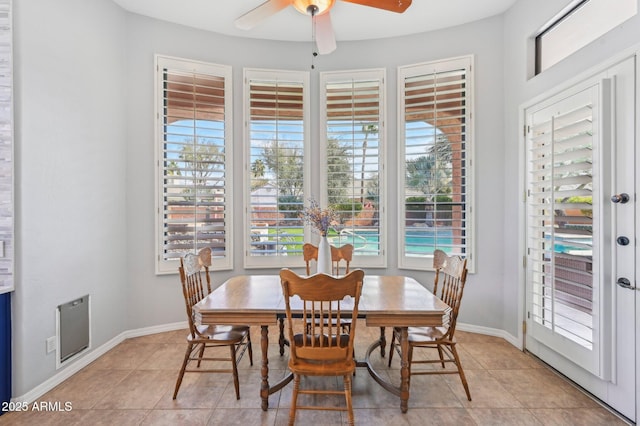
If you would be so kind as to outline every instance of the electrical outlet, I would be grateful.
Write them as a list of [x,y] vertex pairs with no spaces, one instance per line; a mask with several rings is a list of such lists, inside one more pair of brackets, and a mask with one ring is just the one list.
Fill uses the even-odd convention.
[[54,336],[47,339],[46,340],[46,350],[47,354],[54,352],[56,349],[56,337]]

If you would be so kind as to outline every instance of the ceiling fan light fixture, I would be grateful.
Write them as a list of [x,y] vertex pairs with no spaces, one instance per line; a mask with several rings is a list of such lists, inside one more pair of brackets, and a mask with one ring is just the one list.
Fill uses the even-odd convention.
[[293,0],[292,5],[301,13],[307,15],[311,14],[311,10],[314,10],[313,15],[317,16],[327,12],[331,9],[335,2],[335,0]]

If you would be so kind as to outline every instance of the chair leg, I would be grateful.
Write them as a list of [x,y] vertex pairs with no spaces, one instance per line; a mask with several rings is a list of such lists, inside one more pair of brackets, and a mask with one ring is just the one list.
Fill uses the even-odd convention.
[[239,382],[237,365],[236,356],[236,347],[234,344],[230,345],[229,344],[231,354],[231,358],[233,374],[234,386],[235,387],[236,399],[238,400],[240,399]]
[[252,347],[250,333],[250,329],[249,332],[247,334],[247,341],[249,356],[250,361],[250,365],[253,366],[253,352]]
[[203,343],[200,348],[198,355],[198,360],[197,365],[198,369],[201,365],[201,362],[204,355],[204,350],[205,352],[206,345]]
[[411,370],[413,355],[413,347],[410,343],[408,346],[408,358],[407,356],[408,364],[408,386],[410,389],[411,375]]
[[[352,356],[354,360],[354,363],[355,361],[357,365],[357,361],[355,351],[355,346],[352,353]],[[355,378],[356,374],[356,370],[354,367],[353,375]]]
[[353,407],[352,400],[352,382],[351,378],[348,374],[343,377],[344,382],[344,386],[346,403],[348,415],[348,424],[352,426],[355,424],[354,419]]
[[182,366],[178,376],[173,396],[174,401],[177,397],[178,392],[181,385],[188,361],[189,361],[190,355],[193,348],[193,344],[189,343],[187,347],[187,348]]
[[280,356],[284,356],[284,348],[285,344],[284,329],[285,327],[284,322],[284,318],[280,316],[279,321],[279,338]]
[[437,345],[437,349],[439,354],[439,357],[441,361],[442,368],[445,368],[444,354],[442,349],[441,345]]
[[391,334],[391,340],[389,350],[389,354],[388,367],[391,367],[392,360],[395,348],[395,329],[394,329]]
[[297,401],[300,385],[300,380],[301,376],[297,374],[294,374],[294,382],[292,396],[292,400],[290,409],[289,420],[289,426],[294,426],[297,407]]
[[450,348],[452,353],[454,357],[455,363],[457,367],[459,375],[466,393],[468,400],[471,401],[470,391],[468,385],[466,378],[463,371],[459,356],[455,347],[455,344],[451,345],[450,344]]

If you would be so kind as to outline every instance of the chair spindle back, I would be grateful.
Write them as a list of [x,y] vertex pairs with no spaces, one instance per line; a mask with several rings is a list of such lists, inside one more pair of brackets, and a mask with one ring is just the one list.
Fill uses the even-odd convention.
[[441,286],[440,299],[451,307],[448,332],[451,338],[455,331],[455,327],[460,306],[466,281],[467,271],[466,265],[468,260],[457,256],[449,256],[441,250],[434,251],[434,267],[436,270],[436,276],[434,282],[434,294],[436,294],[438,286]]
[[[211,286],[209,270],[211,263],[211,252],[210,248],[205,248],[197,254],[190,253],[181,258],[179,270],[183,291],[190,331],[194,338],[199,334],[194,321],[192,307],[211,292]],[[206,283],[206,293],[205,290],[204,283]]]
[[[349,359],[353,353],[356,320],[358,312],[358,304],[363,284],[364,272],[360,270],[356,270],[345,276],[338,278],[323,274],[319,274],[308,277],[301,277],[287,269],[283,269],[280,274],[286,309],[288,333],[291,344],[291,360],[295,363],[299,360],[312,360],[329,362]],[[351,318],[351,327],[348,334],[341,334],[340,318]],[[302,320],[294,318],[292,311],[302,312]],[[319,318],[327,319],[329,321],[314,321]],[[306,324],[311,324],[308,332],[306,328]]]
[[[350,263],[352,260],[354,248],[352,244],[347,244],[340,247],[330,246],[331,253],[332,273],[334,275],[340,275],[340,262],[345,261],[345,269],[344,274],[347,275],[350,271]],[[317,261],[318,255],[318,247],[309,243],[305,243],[303,246],[303,257],[306,264],[306,274],[311,275],[310,264],[311,259]]]

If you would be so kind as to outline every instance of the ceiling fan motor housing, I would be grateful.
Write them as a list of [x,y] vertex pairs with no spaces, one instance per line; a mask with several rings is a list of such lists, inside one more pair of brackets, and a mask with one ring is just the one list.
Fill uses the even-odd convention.
[[313,16],[315,16],[317,13],[319,9],[318,6],[312,4],[312,5],[307,6],[307,13]]
[[327,12],[331,9],[335,2],[335,0],[293,0],[292,4],[300,13],[312,15],[313,16],[320,15]]

